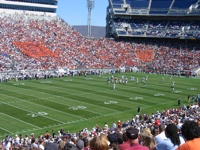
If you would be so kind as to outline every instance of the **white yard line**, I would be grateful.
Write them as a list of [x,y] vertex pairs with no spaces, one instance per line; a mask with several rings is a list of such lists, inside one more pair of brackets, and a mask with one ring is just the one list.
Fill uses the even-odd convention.
[[[96,106],[97,108],[97,105],[91,104],[85,102],[79,101],[73,99],[60,96],[56,96],[52,94],[48,93],[46,93],[44,94],[53,95],[52,97],[58,98],[56,97],[62,98],[67,100],[68,99],[72,101],[74,101],[82,103],[89,105]],[[40,99],[44,99],[48,101],[52,101],[52,102],[60,104],[65,105],[65,104],[50,100],[48,98],[44,98],[33,96],[35,95],[31,95],[32,97],[36,97],[37,98]],[[111,110],[115,111],[117,110],[113,109],[101,106],[98,106],[98,108],[101,107],[105,109],[105,108]],[[88,110],[84,110],[86,111],[101,115],[101,113],[96,113],[98,112],[91,111],[87,109]],[[43,92],[35,91],[30,89],[25,89],[28,90],[40,93],[45,93]],[[78,117],[78,116],[72,114],[66,113],[66,114]],[[8,91],[12,91],[16,93],[15,90],[10,90]],[[30,96],[28,95],[28,94],[22,93],[22,94]],[[40,88],[43,89],[45,88]],[[102,100],[101,102],[103,103]],[[90,94],[89,92],[88,94]],[[68,106],[67,104],[66,106]],[[47,108],[49,108],[48,106]],[[81,118],[80,116],[79,118]]]
[[[84,95],[82,96],[86,95],[93,94],[97,95],[94,93],[102,92],[106,92],[107,93],[113,91],[110,89],[108,90],[99,91],[93,92],[85,92],[82,94],[69,94],[72,95],[77,95],[79,96]],[[113,99],[114,100],[118,100],[124,103],[125,102],[121,99],[116,98],[112,98],[105,96],[101,95],[99,96],[107,97],[108,100]],[[120,104],[120,106],[123,106],[131,109],[132,108],[125,105]],[[105,102],[97,99],[96,99],[95,100],[103,103]],[[136,102],[130,102],[129,100],[129,103],[133,103],[134,104],[138,102],[134,101]],[[64,88],[56,87],[55,88],[63,89]],[[66,97],[59,96],[58,97],[64,98]],[[122,88],[125,89],[131,89],[129,88]],[[78,91],[72,89],[69,90]],[[115,95],[120,95],[118,94],[112,94]],[[48,89],[53,89],[51,87]],[[74,99],[66,98],[72,100]],[[142,105],[145,106],[145,104]],[[44,89],[46,88],[41,88]],[[105,108],[107,107],[102,107]],[[79,92],[75,92],[77,93]],[[145,101],[147,101],[146,99]],[[118,103],[117,105],[119,105]],[[95,106],[97,106],[96,104]],[[148,106],[147,104],[146,106]],[[98,107],[100,107],[99,105]],[[114,110],[113,108],[112,110]]]
[[[72,101],[83,103],[88,105],[97,106],[97,105],[92,104],[80,101],[75,100],[73,99],[60,96],[55,96],[55,95],[48,93],[45,94],[53,95],[52,97],[57,97],[62,98],[67,100],[68,99]],[[68,94],[71,95],[84,95],[89,94],[88,95],[92,93],[93,92],[90,93],[86,92],[83,94]],[[115,111],[117,110],[113,109],[101,106],[98,106],[98,108],[102,107],[102,108],[111,110]],[[103,103],[103,101],[97,100],[99,101]],[[78,91],[76,93],[80,91],[75,90],[73,91]],[[46,88],[42,88],[40,89],[44,89]],[[51,89],[53,88],[48,88]],[[95,113],[97,112],[92,112]],[[102,92],[104,92],[103,90]],[[30,90],[30,89],[29,88],[29,90]],[[38,92],[38,91],[37,90],[37,92]],[[41,91],[41,93],[42,93],[42,92]],[[85,94],[85,93],[86,93],[87,94]],[[61,102],[61,104],[62,104],[62,103]]]
[[[0,95],[5,95],[5,96],[20,100],[21,101],[22,101],[36,105],[41,106],[39,107],[47,108],[51,110],[59,112],[64,114],[73,116],[78,118],[85,119],[85,118],[71,114],[63,112],[64,111],[61,111],[48,107],[34,103],[32,103],[32,102],[17,98],[13,97],[14,96],[10,96],[3,94]],[[65,122],[58,121],[57,122],[63,123]],[[24,94],[24,93],[22,94],[27,95],[29,94]],[[44,98],[39,98],[42,99],[46,99]],[[49,118],[49,119],[54,120],[50,118]],[[38,98],[37,96],[36,98]],[[42,116],[44,117],[46,116]],[[46,117],[47,118],[49,117]]]
[[10,131],[5,129],[5,128],[0,127],[0,129],[1,129],[8,132],[8,133],[12,134],[14,133]]
[[24,123],[37,128],[40,129],[42,128],[39,127],[24,121],[11,116],[3,113],[1,111],[0,114],[1,114],[13,119]]
[[[27,110],[28,109],[23,109],[19,107],[13,105],[0,101],[1,103],[14,107],[22,110],[25,111],[32,113],[35,113]],[[64,122],[54,119],[44,116],[41,117],[43,117],[57,122],[64,124]],[[18,99],[22,101],[26,101],[25,100],[21,100],[21,99],[10,96],[2,94],[0,94],[1,95],[2,95],[16,99]],[[40,104],[40,106],[41,106],[41,105]]]
[[[42,130],[55,127],[63,126],[68,124],[79,123],[84,121],[88,121],[88,120],[101,118],[105,116],[110,116],[123,113],[132,111],[133,110],[128,110],[126,111],[121,111],[113,113],[105,114],[107,115],[98,116],[93,118],[89,118],[84,120],[78,120],[70,122],[64,123],[65,124],[55,125],[55,124],[51,126],[47,127],[40,128],[38,129],[34,129],[26,131],[23,130],[23,131],[19,133],[35,132],[34,131]],[[167,101],[169,102],[159,103],[159,105],[162,104],[172,103],[174,101]],[[142,107],[145,108],[150,108],[155,106],[144,106],[146,107]],[[17,117],[16,119],[18,120]],[[2,137],[1,135],[0,137]]]

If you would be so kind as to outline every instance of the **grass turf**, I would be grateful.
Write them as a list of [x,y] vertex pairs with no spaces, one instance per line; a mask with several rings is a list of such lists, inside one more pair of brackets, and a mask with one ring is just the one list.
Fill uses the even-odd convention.
[[[0,116],[1,120],[0,129],[0,137],[4,138],[6,134],[12,135],[19,134],[23,135],[28,134],[35,133],[35,135],[43,134],[48,130],[50,133],[53,128],[56,132],[61,129],[72,132],[80,131],[81,129],[86,127],[90,129],[97,124],[102,128],[106,121],[110,127],[113,122],[130,120],[134,116],[137,114],[137,107],[141,106],[141,112],[150,115],[158,110],[162,111],[163,110],[177,107],[177,99],[181,97],[181,105],[188,104],[187,95],[196,96],[199,91],[200,79],[180,77],[174,77],[171,81],[169,75],[163,76],[165,78],[164,83],[161,83],[161,79],[162,75],[145,74],[137,73],[119,73],[112,76],[120,78],[123,75],[129,79],[128,84],[116,84],[116,88],[114,91],[112,83],[107,83],[107,77],[112,75],[105,74],[100,77],[96,75],[90,75],[86,77],[80,76],[72,77],[56,78],[36,80],[25,80],[16,82],[12,80],[7,83],[0,83]],[[136,81],[130,81],[130,76],[139,77],[140,83],[136,85]],[[141,79],[148,75],[148,79],[146,83],[146,87],[144,87]],[[175,81],[175,92],[172,92],[171,86],[173,81]]]

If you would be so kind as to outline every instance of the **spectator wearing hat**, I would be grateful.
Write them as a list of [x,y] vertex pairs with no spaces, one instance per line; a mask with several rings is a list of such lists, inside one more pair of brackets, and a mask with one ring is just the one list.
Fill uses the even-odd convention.
[[181,128],[182,134],[184,138],[186,141],[186,142],[178,147],[177,150],[198,150],[200,147],[200,127],[199,127],[197,122],[193,121],[188,121],[184,122],[184,123]]
[[31,135],[31,138],[34,138],[34,133],[31,133],[30,137]]
[[134,149],[141,150],[149,150],[149,148],[145,146],[140,145],[139,142],[139,130],[137,128],[131,127],[126,130],[126,135],[128,139],[129,145],[130,143],[130,148],[125,149],[128,150],[136,150]]
[[114,133],[110,134],[107,136],[110,143],[109,146],[111,148],[108,148],[114,150],[118,149],[118,138],[116,134],[117,133]]
[[15,145],[18,145],[19,143],[19,137],[20,136],[16,135],[14,141],[15,141]]

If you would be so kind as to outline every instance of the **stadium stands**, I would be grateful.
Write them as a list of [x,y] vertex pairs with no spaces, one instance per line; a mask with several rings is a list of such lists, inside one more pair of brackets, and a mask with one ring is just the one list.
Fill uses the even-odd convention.
[[[61,68],[117,68],[121,66],[129,67],[141,65],[148,62],[148,68],[154,68],[154,71],[159,71],[164,68],[166,71],[170,71],[178,69],[182,70],[186,69],[191,70],[199,67],[199,44],[188,45],[187,49],[184,44],[178,44],[171,42],[160,45],[160,41],[148,42],[145,43],[144,40],[136,42],[116,42],[111,39],[89,39],[82,36],[70,26],[60,19],[55,17],[51,19],[45,16],[39,17],[28,15],[25,17],[19,14],[11,15],[1,14],[1,42],[0,58],[1,56],[0,70],[4,72],[15,70],[30,70],[47,69],[49,70]],[[200,35],[197,31],[199,31],[199,21],[171,22],[163,20],[159,21],[148,21],[148,25],[146,26],[147,21],[143,20],[135,20],[134,22],[130,20],[126,22],[126,19],[116,19],[116,28],[118,28],[118,34],[123,35],[142,36],[156,36],[160,37],[164,35],[169,37],[173,37],[179,36],[180,30],[185,30],[185,36],[196,34]],[[180,51],[180,46],[181,48],[182,57],[178,57],[176,51]],[[174,60],[178,62],[181,58],[182,62],[171,64]],[[173,60],[170,62],[166,61],[168,56]],[[185,28],[190,24],[192,28]],[[160,46],[152,46],[153,43]],[[169,55],[163,55],[163,53],[169,53]],[[149,54],[146,51],[151,50]],[[193,50],[195,46],[195,52]]]
[[[198,40],[198,36],[200,32],[198,24],[199,24],[199,21],[184,21],[178,20],[174,21],[162,20],[137,20],[123,19],[119,18],[121,19],[113,19],[113,24],[115,28],[118,32],[118,36],[123,36],[125,35],[130,36],[130,37],[135,35],[147,37],[155,37],[182,38],[186,39],[193,38],[197,38]],[[125,32],[128,30],[132,30],[127,33]],[[136,31],[141,34],[135,34],[136,32],[134,31]]]
[[[115,17],[112,21],[113,28],[116,32],[118,37],[157,37],[157,39],[142,39],[126,41],[115,41],[111,39],[100,38],[100,39],[84,37],[61,19],[56,17],[38,16],[14,14],[12,16],[1,12],[0,17],[0,71],[4,72],[26,70],[55,70],[59,68],[81,69],[90,68],[118,68],[122,66],[126,68],[136,66],[148,72],[157,73],[171,73],[175,70],[184,71],[192,71],[200,66],[200,46],[199,42],[191,41],[187,44],[176,40],[172,41],[167,39],[162,40],[159,38],[183,38],[188,39],[193,38],[200,39],[200,22],[195,15],[194,20],[189,19],[187,20],[177,19],[173,20],[171,17],[167,19],[161,18],[152,19],[148,17],[137,18],[127,17]],[[49,138],[45,137],[46,142],[54,142],[58,144],[66,138],[70,138],[74,140],[83,136],[91,140],[95,135],[117,133],[123,134],[128,126],[134,126],[140,129],[149,128],[153,134],[157,128],[156,121],[158,117],[163,124],[175,123],[178,127],[179,120],[182,124],[186,120],[191,119],[195,121],[200,117],[195,115],[199,112],[199,105],[193,105],[188,107],[184,106],[179,109],[171,109],[160,112],[155,112],[148,118],[142,113],[140,119],[138,114],[130,122],[126,121],[122,123],[122,127],[118,128],[114,125],[110,128],[107,126],[100,128],[96,125],[91,131],[86,128],[82,129],[78,135],[67,133],[62,130],[53,138]],[[156,10],[161,3],[157,0],[110,0],[115,13],[123,14],[128,12],[129,5],[131,9],[146,9],[145,13],[148,12],[147,8],[151,5],[149,13],[162,15],[170,11],[167,7],[171,9],[184,9],[183,13],[193,4],[197,4],[197,1],[186,1],[185,5],[180,4],[180,0],[169,1],[165,0],[162,10]],[[17,141],[18,134],[13,140],[8,135],[2,143],[13,141],[13,147],[20,147],[21,145],[29,147],[32,139],[35,135],[21,137],[21,142]],[[46,135],[40,135],[37,142]],[[128,4],[128,6],[123,4]]]
[[[109,19],[107,21],[107,33],[108,31],[107,37],[115,37],[113,36],[121,37],[125,36],[134,37],[146,37],[167,38],[188,39],[199,39],[199,30],[196,30],[196,32],[189,31],[193,22],[199,22],[199,16],[200,12],[199,8],[200,2],[197,0],[190,0],[184,1],[184,3],[180,0],[165,0],[161,1],[157,0],[125,0],[123,5],[119,4],[123,7],[116,7],[113,5],[109,5],[111,6],[107,15]],[[126,28],[126,34],[123,26],[120,26],[125,23],[131,27],[128,32]],[[161,23],[162,21],[162,28],[154,28]],[[115,1],[110,0],[111,4]],[[154,25],[155,23],[155,27],[151,27]],[[177,31],[171,31],[175,29]],[[114,26],[114,28],[110,27]]]

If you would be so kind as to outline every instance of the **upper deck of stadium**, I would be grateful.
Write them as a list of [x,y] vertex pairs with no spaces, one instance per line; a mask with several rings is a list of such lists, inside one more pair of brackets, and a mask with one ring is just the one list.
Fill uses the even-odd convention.
[[0,12],[13,13],[22,13],[31,14],[44,15],[56,16],[56,13],[58,0],[0,0]]
[[157,0],[109,0],[109,5],[107,9],[107,37],[111,37],[115,36],[120,37],[137,37],[168,38],[191,39],[200,39],[200,0],[161,0],[163,1]]

